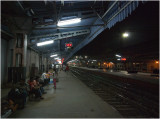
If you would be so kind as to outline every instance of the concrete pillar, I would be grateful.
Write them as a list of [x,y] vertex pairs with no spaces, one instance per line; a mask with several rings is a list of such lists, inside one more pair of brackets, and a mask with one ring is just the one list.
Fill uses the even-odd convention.
[[22,31],[23,32],[19,32],[15,33],[15,40],[13,46],[14,44],[13,50],[14,48],[13,55],[13,68],[12,66],[9,70],[9,80],[13,82],[11,83],[15,83],[22,79],[23,80],[27,79],[26,78],[26,65],[27,55],[26,57],[27,53],[27,35]]
[[26,62],[27,48],[27,35],[23,33],[16,33],[16,39],[14,43],[14,47],[13,60],[13,67],[20,67],[23,66],[21,67],[26,67]]

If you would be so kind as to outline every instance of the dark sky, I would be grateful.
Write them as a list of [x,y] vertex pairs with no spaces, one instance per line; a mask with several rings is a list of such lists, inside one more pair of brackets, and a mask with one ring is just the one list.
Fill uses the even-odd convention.
[[[158,53],[159,51],[159,1],[155,2],[149,1],[144,4],[139,6],[131,15],[121,22],[115,24],[115,26],[110,29],[111,30],[107,29],[97,36],[94,40],[79,51],[78,50],[77,55],[88,55],[98,57],[96,56],[103,57],[110,56],[114,56],[115,53],[119,53],[126,57],[131,55],[134,56],[140,56],[149,58],[154,57],[159,57]],[[123,39],[122,37],[122,33],[126,31],[127,31],[131,34],[130,35],[127,39]]]

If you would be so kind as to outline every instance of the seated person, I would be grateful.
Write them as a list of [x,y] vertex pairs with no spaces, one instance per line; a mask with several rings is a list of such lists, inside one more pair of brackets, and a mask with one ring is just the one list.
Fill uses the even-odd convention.
[[15,88],[18,88],[21,94],[21,98],[22,97],[24,102],[23,102],[25,106],[26,102],[26,99],[28,95],[29,87],[30,86],[25,83],[25,80],[21,79],[15,86]]
[[36,97],[36,98],[45,99],[42,97],[42,93],[39,86],[37,84],[35,80],[32,79],[34,78],[30,78],[29,84],[30,86],[30,92],[34,93]]
[[18,105],[19,104],[15,104],[10,98],[9,100],[5,99],[6,100],[2,100],[1,107],[1,113],[2,115],[6,113],[4,112],[8,112],[6,111],[10,109],[14,112],[16,109],[17,111]]
[[39,75],[38,77],[37,75],[34,81],[34,83],[37,87],[38,85],[40,89],[43,94],[46,94],[46,92],[44,92],[44,88],[42,87],[42,83],[41,85],[39,81],[40,79]]
[[14,87],[9,91],[8,95],[8,99],[10,102],[10,100],[14,103],[15,107],[17,104],[18,108],[24,108],[25,103],[26,99],[26,97],[23,92],[22,94],[19,89]]

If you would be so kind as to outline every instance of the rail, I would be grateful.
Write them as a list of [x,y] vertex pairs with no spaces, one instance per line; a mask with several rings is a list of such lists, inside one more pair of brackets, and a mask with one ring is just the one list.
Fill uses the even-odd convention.
[[72,67],[73,68],[70,68],[73,75],[74,75],[87,85],[89,87],[98,95],[105,101],[110,104],[120,112],[124,117],[128,118],[132,117],[130,118],[139,118],[158,117],[159,115],[159,98],[158,91],[155,89],[146,90],[147,87],[143,86],[141,86],[141,87],[127,81],[123,82],[122,80],[118,80],[114,78],[116,77],[110,77],[106,75],[102,75],[101,73],[97,73],[94,71]]

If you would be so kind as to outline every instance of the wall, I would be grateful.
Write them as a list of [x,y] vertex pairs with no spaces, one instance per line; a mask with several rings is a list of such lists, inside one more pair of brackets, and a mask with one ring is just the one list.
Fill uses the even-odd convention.
[[31,67],[38,67],[39,70],[39,54],[31,49],[27,49],[27,53],[26,66],[26,76],[29,77],[30,73]]
[[7,53],[8,41],[3,39],[1,39],[1,84],[5,83],[6,81],[7,83]]
[[47,70],[47,57],[46,59],[43,55],[42,58],[42,64],[40,62],[40,55],[36,52],[33,50],[29,48],[28,47],[27,52],[26,67],[26,76],[29,77],[30,75],[31,67],[38,67],[38,70],[41,71],[40,69],[40,65],[44,65],[42,66],[45,68],[42,68],[42,70],[43,72]]

